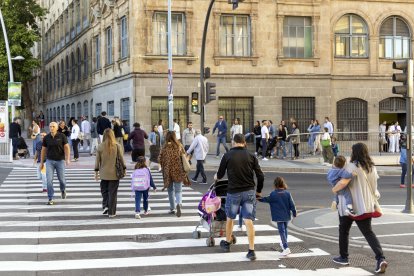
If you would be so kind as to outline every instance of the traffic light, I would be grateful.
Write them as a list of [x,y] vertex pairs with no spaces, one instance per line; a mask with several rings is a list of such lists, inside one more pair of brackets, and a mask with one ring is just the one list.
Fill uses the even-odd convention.
[[233,6],[233,10],[237,9],[239,3],[243,2],[245,0],[228,0],[228,4],[232,4]]
[[413,78],[412,72],[413,70],[413,65],[412,60],[401,60],[399,61],[394,61],[392,67],[394,69],[404,71],[401,73],[394,73],[392,77],[392,80],[396,82],[401,82],[404,84],[401,86],[393,86],[392,91],[393,94],[399,94],[404,96],[405,97],[412,96],[413,82],[412,78]]
[[191,111],[194,113],[199,113],[199,99],[198,92],[193,92],[192,95],[191,107]]
[[211,74],[211,72],[210,67],[206,67],[204,71],[204,78],[205,80],[210,78]]
[[206,101],[204,102],[208,103],[214,100],[216,100],[216,95],[215,97],[216,91],[214,88],[216,87],[216,83],[206,82]]

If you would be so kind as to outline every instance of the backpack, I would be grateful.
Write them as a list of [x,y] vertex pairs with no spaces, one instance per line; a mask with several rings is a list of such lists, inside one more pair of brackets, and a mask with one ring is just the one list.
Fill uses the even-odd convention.
[[131,189],[134,191],[144,191],[149,189],[150,187],[150,177],[148,168],[144,168],[140,169],[136,169],[131,176]]

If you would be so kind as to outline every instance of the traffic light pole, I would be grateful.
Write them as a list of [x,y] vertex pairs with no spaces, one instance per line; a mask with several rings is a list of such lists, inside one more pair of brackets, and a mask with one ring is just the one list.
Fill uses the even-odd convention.
[[168,46],[168,111],[169,127],[169,131],[173,131],[174,130],[173,119],[174,110],[173,95],[173,81],[172,60],[172,23],[171,4],[171,0],[168,0],[168,15],[167,22],[168,36],[167,40]]
[[407,187],[407,195],[405,207],[403,211],[405,213],[413,213],[412,187],[413,182],[412,179],[412,172],[413,174],[412,168],[413,164],[412,163],[412,151],[413,153],[412,146],[412,108],[413,86],[413,59],[409,59],[407,66],[407,94],[406,96],[407,126],[406,140],[407,144],[407,177],[408,179],[406,189]]
[[200,125],[201,131],[204,135],[205,133],[205,94],[204,73],[205,54],[206,40],[207,32],[209,23],[209,19],[211,14],[212,8],[215,2],[215,0],[211,0],[208,9],[205,20],[204,28],[203,33],[201,49],[200,64],[200,98],[199,102],[200,106]]

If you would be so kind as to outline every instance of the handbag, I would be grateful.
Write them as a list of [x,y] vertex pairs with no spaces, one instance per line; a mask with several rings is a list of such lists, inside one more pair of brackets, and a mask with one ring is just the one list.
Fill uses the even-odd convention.
[[387,144],[386,138],[385,137],[381,137],[379,142],[380,142],[381,145],[383,145]]
[[185,154],[186,153],[182,153],[181,156],[181,158],[183,169],[185,173],[189,173],[191,169],[191,165],[189,163]]
[[124,164],[122,162],[120,158],[119,152],[118,145],[116,145],[117,150],[115,166],[116,171],[116,175],[118,179],[121,179],[125,177],[126,173],[124,168]]
[[330,146],[330,139],[325,139],[327,140],[321,140],[321,144],[323,147],[327,147]]
[[33,133],[31,135],[31,139],[34,140],[37,138],[37,134]]

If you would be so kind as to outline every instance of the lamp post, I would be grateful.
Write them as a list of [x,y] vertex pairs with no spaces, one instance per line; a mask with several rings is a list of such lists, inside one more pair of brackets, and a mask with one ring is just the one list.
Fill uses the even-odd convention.
[[169,130],[172,131],[174,130],[173,123],[173,111],[174,113],[173,104],[173,82],[172,61],[172,23],[171,4],[171,0],[168,0],[168,9],[167,28],[168,32],[167,33],[168,55],[168,110],[169,126]]

